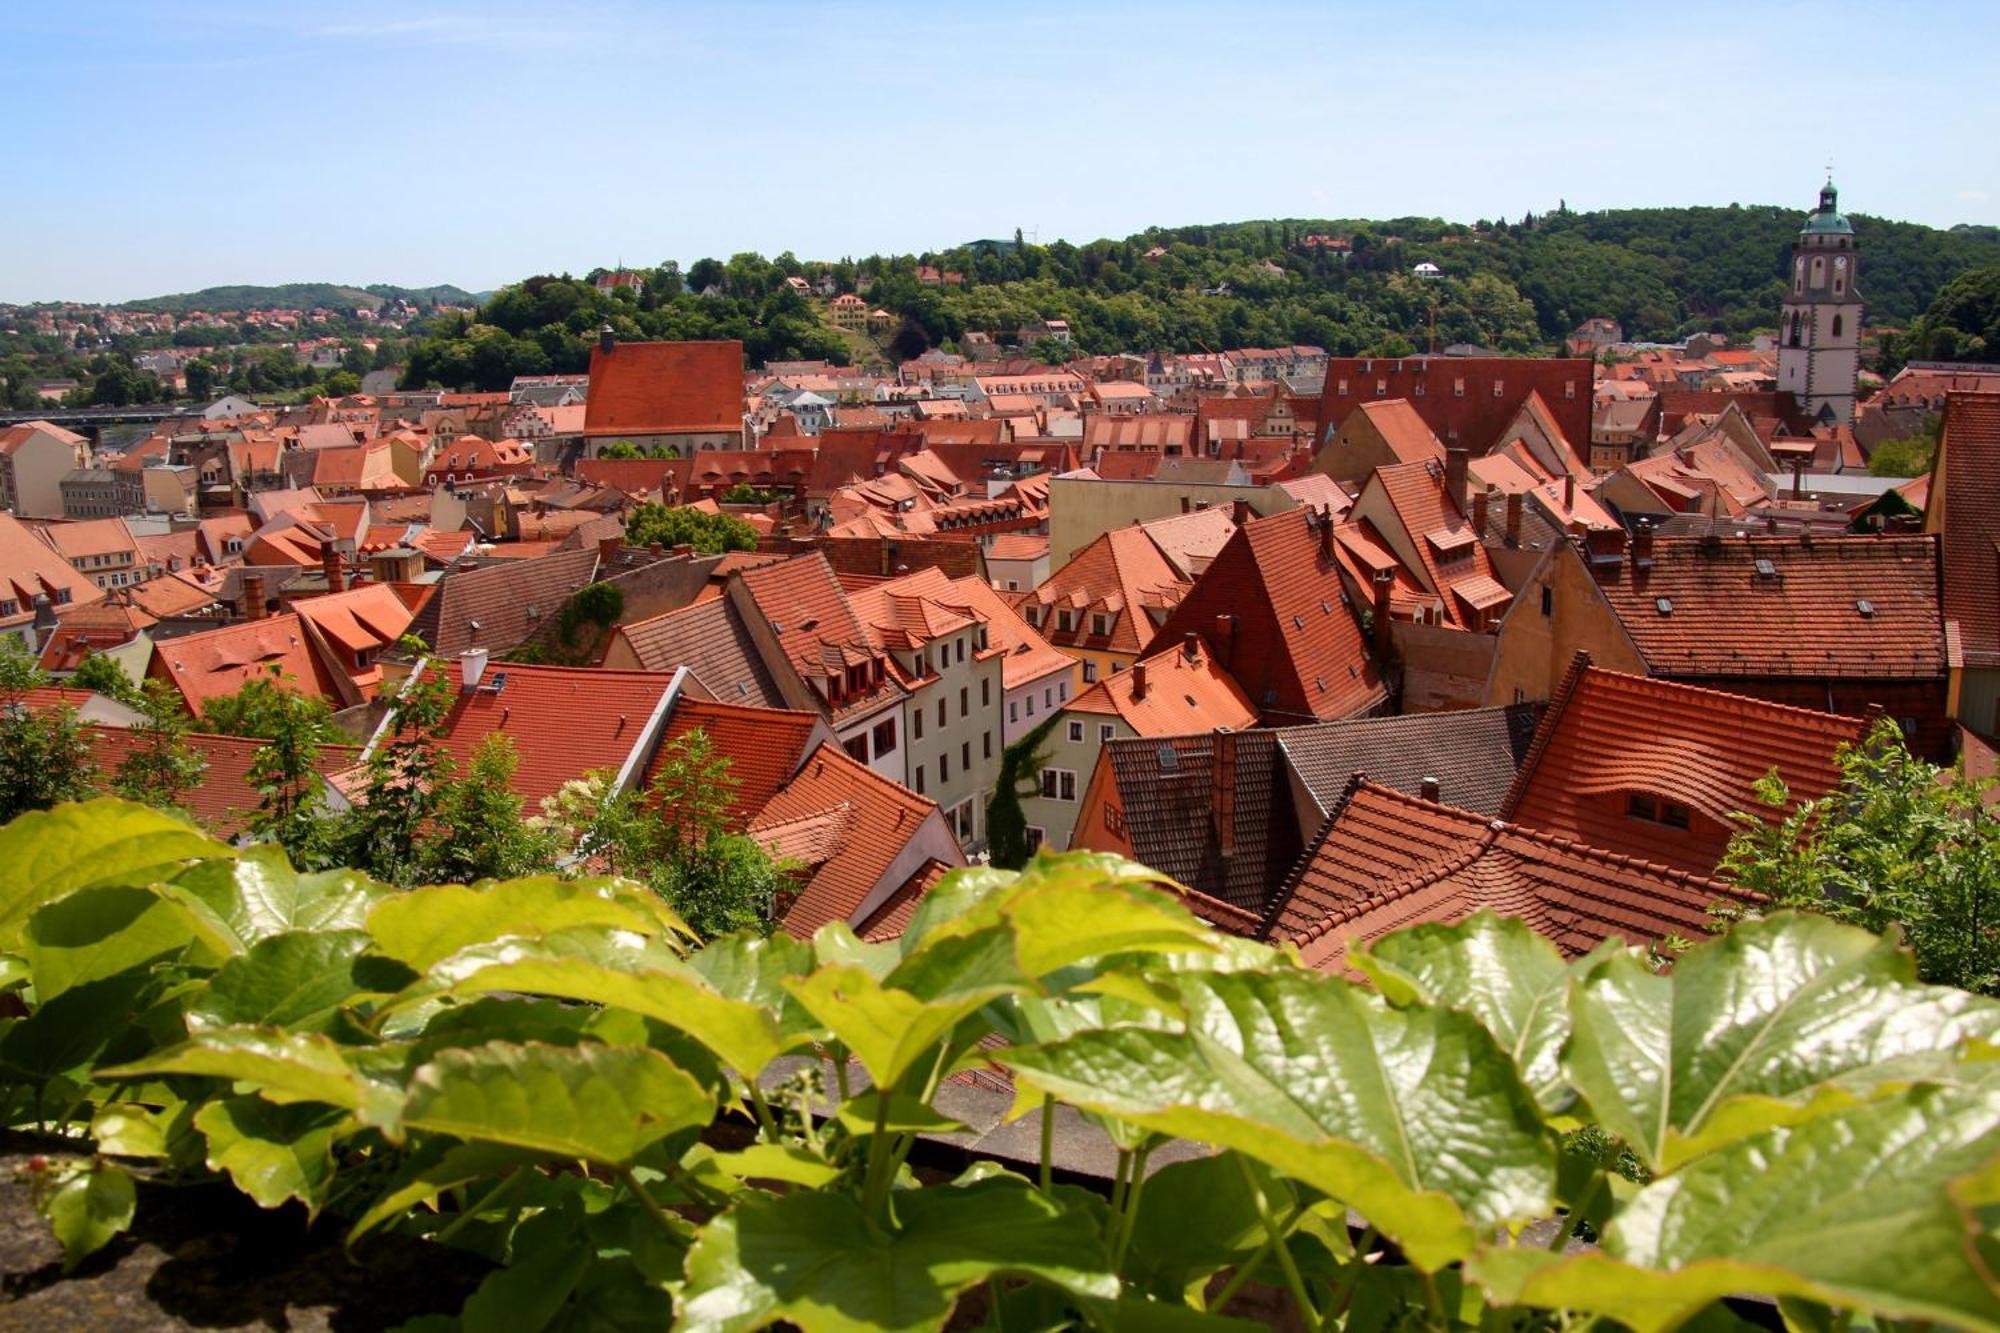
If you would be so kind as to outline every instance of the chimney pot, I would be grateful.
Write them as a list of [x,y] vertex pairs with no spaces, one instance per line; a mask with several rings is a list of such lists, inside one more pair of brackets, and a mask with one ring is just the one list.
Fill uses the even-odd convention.
[[1235,524],[1240,527],[1250,522],[1255,516],[1254,510],[1248,500],[1239,498],[1233,502],[1232,511],[1232,517]]
[[1135,703],[1144,700],[1147,688],[1146,665],[1144,661],[1134,663],[1131,674],[1133,683],[1132,690],[1132,698]]
[[1420,779],[1420,795],[1423,800],[1433,803],[1441,803],[1441,786],[1439,780],[1432,776],[1425,776]]
[[465,650],[459,655],[461,667],[461,688],[464,693],[475,692],[483,678],[487,666],[489,654],[488,649],[483,647],[476,647]]
[[1183,652],[1187,661],[1194,662],[1198,660],[1199,654],[1199,644],[1198,635],[1191,630],[1183,634]]
[[615,349],[615,333],[611,325],[607,322],[600,326],[599,332],[599,348],[601,352],[608,355]]
[[1524,496],[1519,492],[1510,492],[1506,498],[1505,537],[1508,545],[1519,547],[1521,539],[1521,531],[1524,503]]

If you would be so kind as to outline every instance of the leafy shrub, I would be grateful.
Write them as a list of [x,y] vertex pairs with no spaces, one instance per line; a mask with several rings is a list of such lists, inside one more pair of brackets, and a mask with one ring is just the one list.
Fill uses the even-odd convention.
[[[499,1264],[464,1308],[465,1327],[592,1327],[933,1329],[982,1305],[990,1327],[1250,1328],[1223,1315],[1253,1277],[1320,1327],[1548,1325],[1604,1317],[1642,1331],[1735,1320],[1717,1302],[1731,1293],[1779,1296],[1791,1327],[1832,1328],[1865,1316],[2000,1328],[1984,1228],[2000,1195],[2000,1004],[1917,981],[1907,954],[1858,928],[1790,912],[1740,925],[1658,974],[1633,950],[1567,961],[1523,924],[1490,916],[1393,934],[1353,958],[1372,988],[1201,926],[1150,872],[1108,856],[1037,856],[1022,873],[961,870],[938,884],[897,942],[870,945],[836,922],[810,942],[732,934],[699,948],[654,895],[626,881],[535,878],[397,891],[350,872],[298,875],[274,848],[224,846],[154,810],[103,799],[27,815],[0,832],[0,971],[26,1011],[0,1034],[7,1124],[65,1136],[79,1151],[47,1161],[38,1194],[72,1265],[119,1233],[145,1203],[135,1188],[224,1177],[261,1205],[337,1213],[355,1237],[384,1230],[470,1247]],[[907,1162],[917,1135],[953,1129],[939,1094],[955,1070],[1006,1068],[1044,1129],[1038,1170],[982,1164],[942,1183],[918,1177]],[[1117,1147],[1110,1198],[1052,1179],[1050,1110]],[[1210,1145],[1213,1154],[1148,1170],[1172,1138]],[[1555,1248],[1515,1240],[1523,1224],[1563,1215]],[[1587,1223],[1602,1249],[1565,1252],[1560,1243]],[[709,1133],[718,1118],[746,1127],[729,1141]]]

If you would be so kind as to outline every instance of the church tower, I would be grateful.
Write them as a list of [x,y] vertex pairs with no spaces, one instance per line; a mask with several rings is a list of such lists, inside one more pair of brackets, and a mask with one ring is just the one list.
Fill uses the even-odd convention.
[[1794,244],[1788,290],[1780,315],[1778,389],[1792,393],[1802,410],[1822,423],[1840,425],[1852,424],[1860,351],[1863,308],[1856,284],[1858,259],[1852,225],[1837,209],[1837,192],[1830,178],[1820,193],[1818,209],[1808,216]]

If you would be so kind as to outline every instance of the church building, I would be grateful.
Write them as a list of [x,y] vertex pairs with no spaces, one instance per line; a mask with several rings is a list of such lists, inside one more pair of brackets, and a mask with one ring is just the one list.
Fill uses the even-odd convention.
[[1852,224],[1838,211],[1836,186],[1829,179],[1820,193],[1818,209],[1808,216],[1794,245],[1789,287],[1781,314],[1777,387],[1792,394],[1803,411],[1823,424],[1852,425],[1860,353],[1863,306],[1856,283],[1858,260]]

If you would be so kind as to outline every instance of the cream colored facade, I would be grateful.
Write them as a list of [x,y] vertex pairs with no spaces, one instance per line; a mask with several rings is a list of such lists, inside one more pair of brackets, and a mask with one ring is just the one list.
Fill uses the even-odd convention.
[[1574,548],[1566,544],[1554,548],[1517,592],[1513,604],[1501,621],[1484,703],[1494,706],[1551,699],[1578,648],[1589,652],[1594,666],[1634,674],[1649,674],[1646,665]]
[[46,422],[32,422],[0,432],[0,508],[13,512],[17,517],[60,518],[64,513],[60,483],[71,472],[89,466],[89,442],[82,437]]

